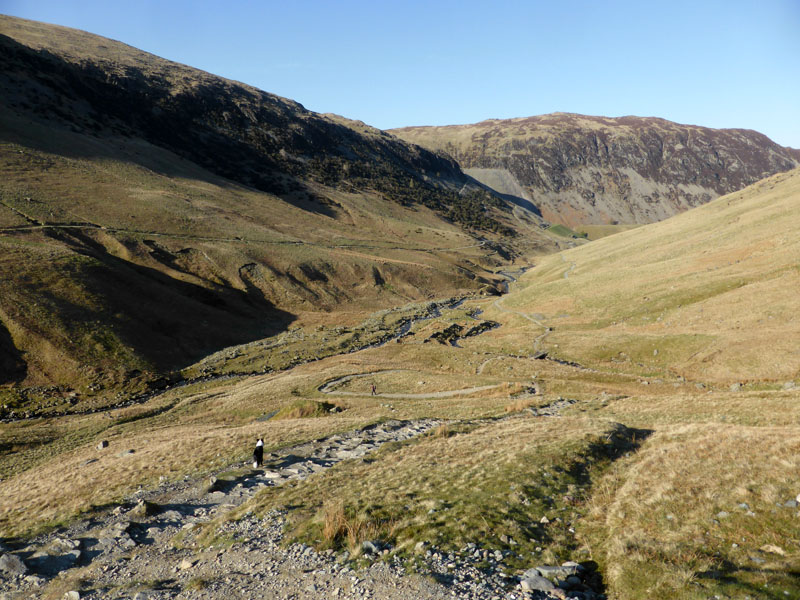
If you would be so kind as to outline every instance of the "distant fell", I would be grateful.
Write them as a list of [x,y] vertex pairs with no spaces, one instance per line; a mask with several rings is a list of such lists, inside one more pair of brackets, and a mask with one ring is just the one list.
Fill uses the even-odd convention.
[[397,136],[430,149],[448,153],[470,175],[503,193],[521,195],[536,206],[546,220],[567,225],[623,223],[640,224],[658,221],[736,190],[776,173],[786,171],[800,165],[800,151],[780,146],[758,132],[741,129],[716,129],[680,124],[657,118],[628,117],[614,118],[555,113],[541,116],[503,120],[488,120],[476,124],[435,127],[411,127],[389,130]]

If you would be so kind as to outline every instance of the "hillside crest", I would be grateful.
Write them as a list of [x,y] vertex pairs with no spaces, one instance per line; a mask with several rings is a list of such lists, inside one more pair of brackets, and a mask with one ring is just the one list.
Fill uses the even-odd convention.
[[779,146],[758,132],[742,129],[716,129],[680,124],[654,117],[597,117],[566,113],[503,120],[491,119],[474,124],[432,127],[409,127],[391,130],[397,136],[430,149],[445,152],[454,158],[467,173],[490,186],[501,180],[507,182],[499,191],[504,192],[510,183],[537,207],[546,220],[571,226],[586,224],[629,223],[643,224],[658,221],[746,186],[775,173],[789,170],[800,165],[800,151]]

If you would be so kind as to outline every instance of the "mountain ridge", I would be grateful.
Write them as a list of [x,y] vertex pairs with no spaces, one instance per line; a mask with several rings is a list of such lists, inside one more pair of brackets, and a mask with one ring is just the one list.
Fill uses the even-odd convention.
[[307,110],[300,103],[143,52],[125,44],[72,29],[4,17],[0,18],[2,85],[10,109],[59,122],[89,134],[137,136],[170,150],[223,177],[289,199],[299,195],[317,204],[317,210],[332,210],[325,198],[314,195],[304,183],[308,179],[328,185],[377,191],[403,204],[424,204],[464,223],[468,211],[475,220],[474,225],[506,230],[490,216],[480,214],[478,203],[501,209],[502,203],[471,182],[451,159],[407,143],[378,130],[341,118],[332,119]]
[[548,221],[570,225],[616,223],[645,223],[657,221],[743,187],[774,173],[788,170],[800,164],[800,151],[777,145],[761,133],[743,129],[714,129],[676,123],[657,117],[597,117],[567,113],[509,119],[492,119],[469,125],[397,128],[389,131],[404,139],[451,155],[466,172],[481,180],[486,174],[476,169],[490,170],[513,178]]

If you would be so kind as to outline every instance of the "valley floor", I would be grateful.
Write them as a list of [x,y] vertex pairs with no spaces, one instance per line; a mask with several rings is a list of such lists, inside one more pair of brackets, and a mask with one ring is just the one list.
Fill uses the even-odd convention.
[[[396,334],[357,350],[310,361],[309,352],[323,340],[367,339],[366,329],[309,327],[223,353],[195,370],[223,376],[177,387],[132,406],[105,412],[6,423],[2,442],[18,451],[4,457],[0,520],[4,532],[0,590],[8,598],[59,598],[72,590],[84,598],[221,598],[229,596],[291,598],[515,598],[532,597],[615,598],[800,597],[797,573],[800,549],[792,533],[798,519],[796,474],[800,445],[798,389],[788,385],[723,387],[662,373],[636,373],[548,358],[559,353],[548,335],[559,321],[508,306],[505,298],[451,303],[416,320],[389,319]],[[263,354],[280,355],[290,368],[264,374],[226,378],[224,370],[266,364]],[[263,470],[249,467],[249,449],[257,436],[265,438],[267,454]],[[369,322],[386,327],[386,314]],[[479,323],[495,323],[466,336]]]

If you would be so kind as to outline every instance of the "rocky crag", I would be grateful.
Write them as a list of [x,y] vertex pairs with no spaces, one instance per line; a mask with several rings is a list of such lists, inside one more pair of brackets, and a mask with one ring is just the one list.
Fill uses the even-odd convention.
[[800,164],[800,151],[780,146],[758,132],[741,129],[715,129],[674,123],[663,119],[632,117],[611,118],[556,113],[542,116],[504,120],[488,120],[476,124],[439,127],[409,127],[390,131],[397,136],[430,149],[447,152],[473,177],[502,193],[533,204],[546,221],[568,225],[622,223],[641,224],[658,221],[746,186],[775,173],[789,170]]

